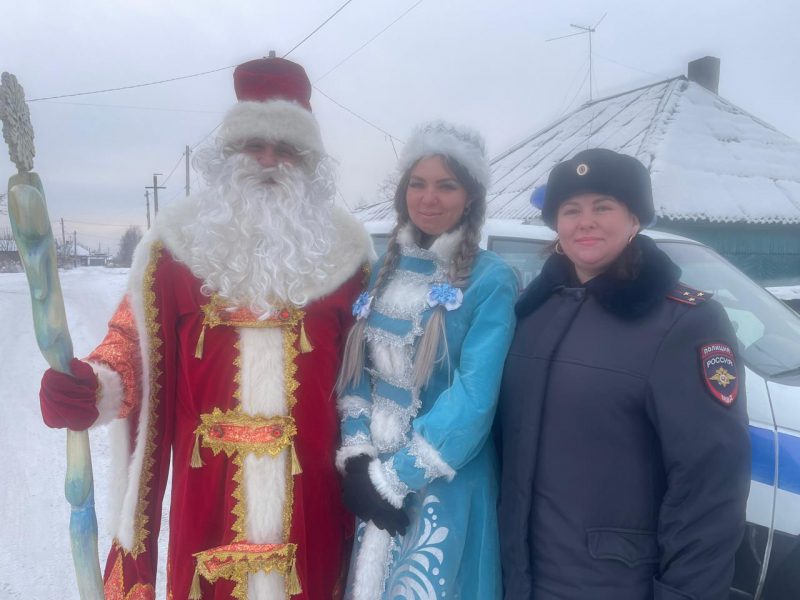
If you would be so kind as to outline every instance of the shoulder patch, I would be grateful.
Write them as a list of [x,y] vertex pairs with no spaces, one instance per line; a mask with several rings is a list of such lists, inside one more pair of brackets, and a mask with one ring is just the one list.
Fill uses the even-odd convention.
[[712,297],[712,293],[697,290],[679,282],[674,289],[667,294],[667,298],[682,303],[692,305],[698,305],[703,303]]
[[701,373],[705,384],[712,397],[725,406],[731,406],[737,398],[739,389],[738,371],[733,351],[728,344],[721,342],[714,342],[702,345],[699,349],[699,353],[701,364]]

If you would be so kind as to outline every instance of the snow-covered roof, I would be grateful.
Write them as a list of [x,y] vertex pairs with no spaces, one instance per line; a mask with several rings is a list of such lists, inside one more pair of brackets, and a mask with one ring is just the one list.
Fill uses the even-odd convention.
[[547,175],[554,165],[589,147],[604,147],[635,156],[651,170],[657,216],[678,220],[761,223],[800,223],[800,143],[696,83],[678,77],[589,103],[557,121],[492,160],[492,184],[488,198],[488,217],[524,219],[540,214],[530,203],[531,190],[546,182]]
[[[635,156],[650,169],[657,215],[674,220],[800,224],[800,143],[712,92],[681,76],[591,102],[554,122],[495,158],[491,161],[492,185],[489,191],[487,217],[529,220],[540,213],[529,203],[533,189],[546,183],[547,175],[554,165],[589,147],[604,147]],[[363,221],[390,219],[394,216],[391,200],[357,208],[356,215]]]

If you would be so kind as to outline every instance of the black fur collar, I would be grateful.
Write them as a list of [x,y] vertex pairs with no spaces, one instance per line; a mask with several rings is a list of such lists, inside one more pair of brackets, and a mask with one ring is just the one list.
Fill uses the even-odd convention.
[[[612,269],[588,281],[584,287],[600,304],[610,312],[626,319],[634,319],[647,313],[678,284],[681,272],[679,267],[673,263],[665,253],[656,247],[651,238],[638,234],[631,243],[636,251],[641,252],[641,263],[638,275],[634,279],[626,280],[615,277]],[[577,286],[572,263],[563,255],[553,254],[545,263],[540,274],[525,290],[516,305],[515,309],[518,319],[523,318],[537,309],[559,288]]]

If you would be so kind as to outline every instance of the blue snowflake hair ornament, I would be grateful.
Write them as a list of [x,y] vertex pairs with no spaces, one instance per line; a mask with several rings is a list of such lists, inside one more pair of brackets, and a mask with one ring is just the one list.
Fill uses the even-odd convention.
[[430,307],[435,307],[439,305],[443,306],[448,312],[459,308],[463,301],[463,294],[462,290],[448,283],[438,283],[432,285],[427,296],[427,302]]
[[540,210],[542,210],[544,203],[546,192],[546,185],[542,185],[534,188],[530,198],[531,205]]
[[374,296],[370,295],[365,291],[360,294],[352,306],[352,314],[359,320],[368,316],[371,309],[371,304]]

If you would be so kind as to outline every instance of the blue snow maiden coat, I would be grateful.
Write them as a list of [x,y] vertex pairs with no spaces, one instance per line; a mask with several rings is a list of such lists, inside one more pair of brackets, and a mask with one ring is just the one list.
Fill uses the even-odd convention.
[[[407,513],[411,522],[404,536],[393,537],[370,522],[358,522],[346,597],[355,600],[385,600],[500,599],[502,591],[496,509],[498,482],[496,451],[489,439],[496,407],[502,369],[515,326],[513,306],[518,294],[517,276],[496,254],[482,250],[476,258],[461,304],[446,285],[448,268],[461,240],[461,230],[443,234],[426,250],[415,245],[409,225],[397,237],[402,251],[397,267],[379,295],[366,304],[383,259],[375,267],[369,289],[359,307],[362,318],[367,318],[365,368],[359,384],[344,392],[338,402],[342,420],[342,445],[336,461],[341,471],[347,459],[364,453],[374,457],[369,470],[372,482],[384,498]],[[427,386],[421,389],[412,383],[411,371],[416,348],[437,299],[451,309],[445,312],[445,333],[448,358],[437,362]]]

